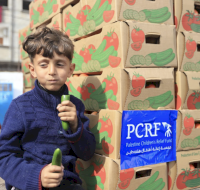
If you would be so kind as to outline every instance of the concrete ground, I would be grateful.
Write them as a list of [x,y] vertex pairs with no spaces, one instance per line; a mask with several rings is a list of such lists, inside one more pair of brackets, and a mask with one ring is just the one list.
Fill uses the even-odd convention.
[[6,190],[5,185],[5,183],[3,179],[1,177],[0,180],[0,190]]

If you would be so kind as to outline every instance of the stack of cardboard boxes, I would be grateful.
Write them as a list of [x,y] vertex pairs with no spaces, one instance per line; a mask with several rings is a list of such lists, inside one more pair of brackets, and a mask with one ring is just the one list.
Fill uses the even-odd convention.
[[195,0],[174,0],[175,21],[176,25],[177,35],[177,49],[178,67],[175,73],[175,79],[176,83],[175,87],[176,99],[176,109],[179,110],[177,124],[177,158],[176,162],[169,163],[169,177],[172,183],[170,190],[175,190],[182,189],[187,190],[192,189],[196,189],[200,188],[200,180],[199,176],[200,170],[200,148],[199,144],[200,134],[200,111],[198,111],[200,108],[200,64],[199,55],[200,29],[199,31],[200,23],[200,14],[199,16],[200,8],[200,1]]
[[[89,128],[94,135],[96,140],[96,153],[90,161],[77,160],[76,170],[79,174],[83,182],[83,187],[87,190],[96,189],[94,190],[149,189],[148,184],[153,180],[162,178],[163,183],[152,184],[152,189],[160,189],[165,190],[173,188],[176,179],[178,162],[169,163],[169,178],[167,174],[167,163],[146,166],[124,170],[120,170],[120,151],[122,110],[142,110],[175,109],[175,96],[180,101],[178,97],[182,99],[181,109],[185,108],[183,102],[189,90],[196,90],[200,88],[197,75],[191,83],[187,80],[190,75],[192,78],[195,71],[184,75],[182,68],[191,69],[194,67],[188,63],[182,67],[182,62],[185,58],[181,44],[187,33],[178,33],[178,54],[177,56],[176,29],[174,23],[174,9],[176,15],[180,1],[166,0],[155,1],[149,0],[56,0],[34,0],[30,5],[30,26],[20,31],[20,41],[27,35],[25,31],[32,32],[39,26],[44,25],[63,31],[72,39],[75,46],[74,56],[72,61],[76,66],[73,76],[66,81],[70,93],[81,99],[85,106],[86,111],[85,114],[90,120],[90,124]],[[198,112],[188,112],[180,111],[177,122],[178,123],[177,140],[177,151],[190,150],[189,141],[181,147],[181,141],[183,141],[182,129],[184,117],[187,113],[192,114],[198,119]],[[23,54],[22,67],[26,80],[30,75],[27,65],[30,60]],[[186,128],[185,133],[190,135],[194,134],[191,138],[195,138],[198,136],[195,128],[190,134]],[[34,87],[32,83],[25,83],[25,89],[29,90]],[[177,95],[174,86],[175,80],[175,72],[178,86]],[[187,55],[191,57],[191,45]],[[192,143],[194,148],[198,148],[198,145]],[[197,94],[193,92],[194,96],[196,102]],[[194,60],[195,68],[199,65]],[[198,38],[198,34],[192,33],[196,35],[193,39]],[[187,166],[181,161],[184,168]],[[190,109],[199,109],[195,107]],[[193,106],[192,102],[189,106]]]

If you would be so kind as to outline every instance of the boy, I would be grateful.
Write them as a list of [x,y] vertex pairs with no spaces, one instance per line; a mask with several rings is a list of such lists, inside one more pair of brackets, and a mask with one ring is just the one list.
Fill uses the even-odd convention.
[[[95,140],[94,136],[88,129],[89,122],[88,118],[84,116],[84,106],[82,101],[70,95],[70,101],[65,101],[61,103],[61,95],[68,94],[68,89],[65,83],[67,78],[71,76],[76,66],[71,63],[74,48],[72,43],[68,36],[57,30],[50,29],[46,27],[41,27],[35,33],[27,37],[23,45],[24,50],[28,53],[32,63],[28,66],[33,77],[37,78],[34,89],[24,94],[13,100],[5,116],[0,137],[0,176],[5,180],[7,189],[34,190],[38,190],[53,188],[59,190],[82,190],[81,181],[75,170],[75,164],[77,157],[86,161],[93,156],[95,149]],[[53,153],[56,148],[60,148],[62,152],[62,167],[51,165]],[[70,126],[68,131],[63,130],[60,120],[69,122]]]

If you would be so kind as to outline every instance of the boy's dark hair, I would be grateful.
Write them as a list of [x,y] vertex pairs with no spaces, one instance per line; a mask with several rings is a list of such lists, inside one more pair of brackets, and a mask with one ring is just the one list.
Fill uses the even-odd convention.
[[72,42],[67,35],[60,31],[52,28],[51,29],[47,27],[43,26],[44,27],[39,27],[34,33],[28,36],[27,37],[23,43],[23,49],[28,53],[32,63],[33,63],[33,58],[34,58],[36,54],[40,54],[42,52],[43,57],[53,58],[53,54],[54,52],[58,54],[59,55],[63,55],[65,56],[71,61],[73,57],[74,50],[74,46]]

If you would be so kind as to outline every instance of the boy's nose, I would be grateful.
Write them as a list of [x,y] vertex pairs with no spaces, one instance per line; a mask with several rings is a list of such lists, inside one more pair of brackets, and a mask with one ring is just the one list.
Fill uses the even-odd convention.
[[56,70],[54,65],[52,64],[50,64],[49,67],[49,75],[55,75]]

